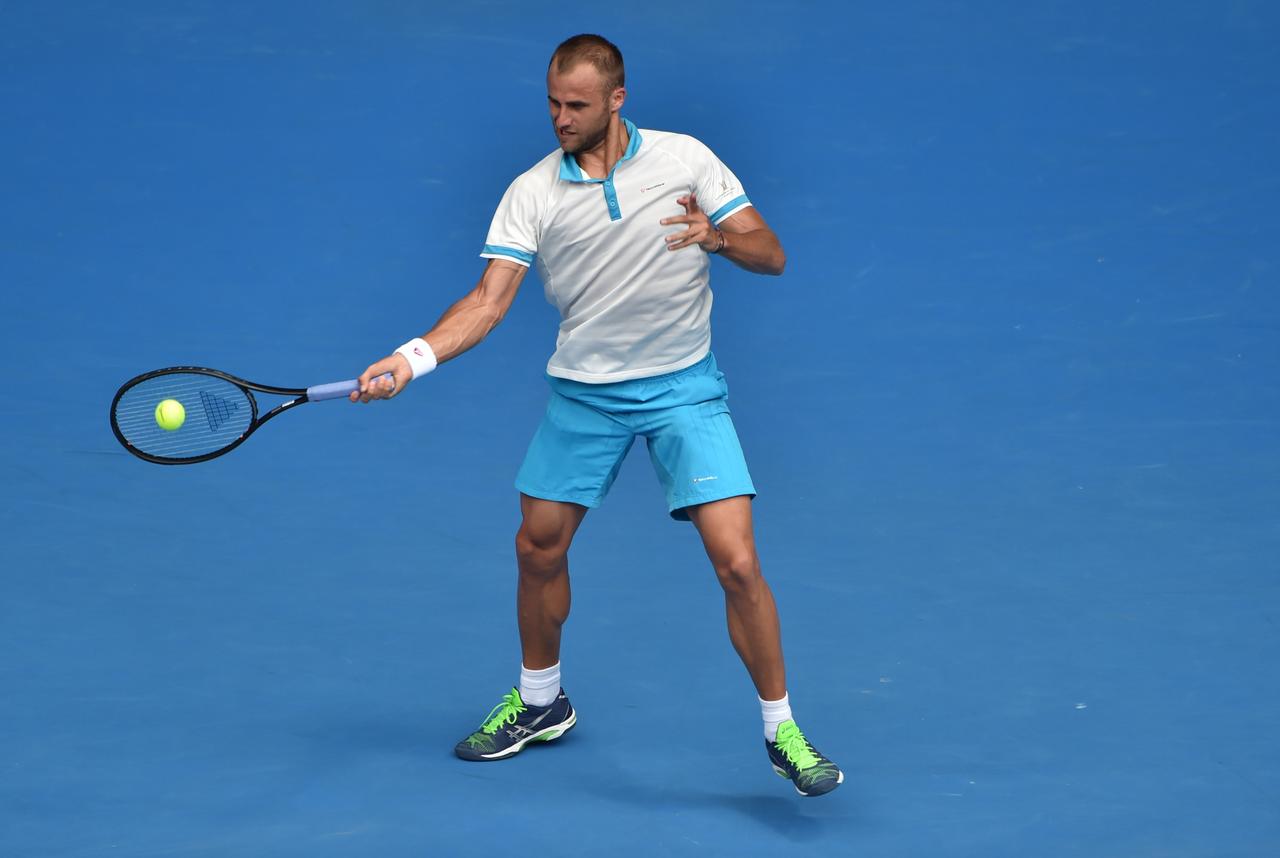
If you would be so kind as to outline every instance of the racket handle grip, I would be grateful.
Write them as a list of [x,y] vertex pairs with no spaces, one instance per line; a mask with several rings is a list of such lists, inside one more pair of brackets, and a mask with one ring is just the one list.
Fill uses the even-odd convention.
[[[320,401],[345,397],[359,389],[359,380],[352,379],[344,381],[312,386],[307,389],[307,401]],[[380,376],[377,380],[393,381],[393,375],[389,372]]]

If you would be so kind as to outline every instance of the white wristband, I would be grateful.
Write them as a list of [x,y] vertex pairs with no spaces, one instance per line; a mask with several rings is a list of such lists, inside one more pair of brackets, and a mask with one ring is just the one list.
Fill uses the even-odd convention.
[[413,380],[432,371],[437,367],[437,359],[429,344],[421,338],[414,338],[394,351],[406,358],[411,368]]

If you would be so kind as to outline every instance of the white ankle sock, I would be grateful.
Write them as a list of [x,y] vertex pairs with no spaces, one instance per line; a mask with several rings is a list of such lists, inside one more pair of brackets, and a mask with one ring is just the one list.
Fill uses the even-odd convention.
[[767,701],[759,697],[764,725],[764,734],[766,739],[771,742],[775,740],[779,724],[793,717],[789,703],[789,695],[785,694],[780,700],[772,701]]
[[550,667],[539,670],[530,670],[522,665],[520,677],[519,689],[520,695],[525,704],[539,707],[546,706],[555,700],[560,687],[560,662]]

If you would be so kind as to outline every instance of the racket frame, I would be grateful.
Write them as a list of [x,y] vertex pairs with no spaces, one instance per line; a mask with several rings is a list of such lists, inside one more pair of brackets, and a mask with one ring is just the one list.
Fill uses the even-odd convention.
[[[285,388],[254,383],[219,370],[195,366],[174,366],[150,371],[137,376],[124,383],[116,393],[111,403],[110,414],[111,428],[117,439],[130,453],[148,462],[167,465],[194,464],[216,458],[233,450],[241,444],[258,428],[269,420],[283,412],[310,401],[306,388]],[[243,390],[252,410],[251,419],[248,426],[242,434],[229,444],[209,453],[191,457],[169,458],[154,456],[135,447],[126,439],[119,427],[116,415],[116,408],[123,395],[135,386],[155,377],[181,373],[208,375],[231,383]],[[295,397],[278,405],[259,417],[259,408],[256,398],[252,395],[254,391],[269,394]]]

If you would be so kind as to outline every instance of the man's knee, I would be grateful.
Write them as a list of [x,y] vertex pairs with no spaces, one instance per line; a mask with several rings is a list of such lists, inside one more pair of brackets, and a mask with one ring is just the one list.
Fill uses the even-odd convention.
[[515,546],[521,574],[555,574],[562,568],[572,540],[574,529],[571,522],[525,518],[516,534]]
[[749,592],[755,589],[763,579],[757,554],[749,545],[742,545],[718,553],[711,561],[721,584],[727,592]]
[[517,555],[522,564],[532,562],[541,565],[546,561],[561,559],[567,554],[568,542],[553,532],[536,531],[522,525],[516,534],[515,545]]

